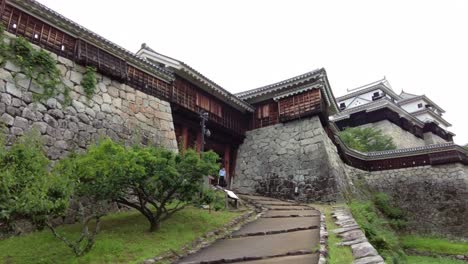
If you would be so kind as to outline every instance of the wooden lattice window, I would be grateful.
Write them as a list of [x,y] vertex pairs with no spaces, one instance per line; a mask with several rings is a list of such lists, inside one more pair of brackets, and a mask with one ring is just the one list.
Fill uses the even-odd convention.
[[210,103],[210,112],[217,116],[222,117],[222,106],[217,102],[213,100]]
[[125,61],[97,47],[86,42],[78,39],[77,52],[76,57],[79,63],[86,65],[93,66],[97,68],[101,72],[105,74],[115,78],[119,80],[125,80],[127,74],[126,65]]
[[207,111],[210,111],[210,99],[206,96],[199,93],[197,93],[196,96],[196,105],[201,108]]
[[49,25],[38,19],[10,5],[6,4],[1,15],[1,19],[7,31],[16,35],[21,36],[42,47],[52,51],[61,56],[73,59],[74,56],[76,39],[54,27]]
[[270,116],[270,105],[268,104],[264,105],[263,105],[259,107],[258,106],[257,113],[257,119],[266,118]]
[[171,90],[171,86],[163,81],[155,77],[132,66],[128,65],[127,67],[128,73],[127,71],[128,77],[128,83],[132,85],[137,89],[147,94],[166,100],[170,99]]

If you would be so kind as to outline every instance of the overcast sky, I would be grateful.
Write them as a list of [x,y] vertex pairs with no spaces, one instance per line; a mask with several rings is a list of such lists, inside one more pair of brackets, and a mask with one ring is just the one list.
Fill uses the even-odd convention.
[[271,1],[238,0],[232,1],[194,1],[92,0],[69,1],[59,0],[38,0],[43,4],[123,47],[136,53],[143,41],[156,51],[185,62],[226,89],[234,93],[269,84],[322,67],[326,69],[335,96],[344,95],[347,89],[373,82],[386,76],[397,93],[402,90],[417,94],[425,94],[447,111],[443,116],[453,125],[449,130],[457,134],[454,141],[459,144],[468,143],[468,92],[467,88],[468,62],[468,1],[375,1]]

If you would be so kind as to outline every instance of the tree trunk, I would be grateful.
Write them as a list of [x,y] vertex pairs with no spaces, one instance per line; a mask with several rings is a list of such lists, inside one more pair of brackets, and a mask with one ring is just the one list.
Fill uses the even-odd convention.
[[150,230],[148,231],[153,232],[154,232],[158,230],[159,230],[160,226],[160,221],[156,221],[154,220],[150,222]]

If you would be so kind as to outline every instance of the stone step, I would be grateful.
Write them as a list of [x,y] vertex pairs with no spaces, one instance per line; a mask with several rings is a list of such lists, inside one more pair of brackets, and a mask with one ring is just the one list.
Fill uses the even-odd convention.
[[253,222],[247,224],[237,231],[232,234],[233,236],[258,235],[281,232],[296,231],[302,229],[309,229],[318,228],[320,225],[320,217],[311,217],[305,218],[293,217],[291,218],[260,218]]
[[296,205],[296,204],[291,202],[277,201],[268,201],[270,200],[266,201],[261,200],[259,201],[254,201],[255,203],[263,205],[274,205],[283,206],[292,205]]
[[276,206],[265,206],[267,209],[272,210],[313,210],[315,211],[316,209],[310,207],[304,206],[299,206],[295,205],[289,206],[280,206],[274,205]]
[[249,261],[238,262],[236,263],[255,264],[313,264],[318,263],[319,255],[317,254],[306,254],[304,255],[291,256],[279,257],[271,258],[259,260]]
[[281,201],[278,199],[265,197],[261,196],[247,195],[239,195],[240,198],[249,199],[249,200],[258,201]]
[[319,243],[319,229],[309,230],[262,236],[256,236],[225,239],[218,241],[212,245],[182,259],[176,263],[193,264],[202,262],[205,263],[229,263],[237,261],[245,261],[246,259],[270,257],[276,257],[289,255],[308,254],[313,253],[312,249],[316,247]]
[[316,210],[271,210],[266,212],[261,216],[266,218],[269,217],[296,217],[315,216],[320,216],[320,212]]

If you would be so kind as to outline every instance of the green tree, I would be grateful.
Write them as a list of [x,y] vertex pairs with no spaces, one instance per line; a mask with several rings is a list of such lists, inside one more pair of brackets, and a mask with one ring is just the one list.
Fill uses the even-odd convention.
[[[90,251],[95,241],[94,239],[99,229],[100,216],[103,216],[102,201],[96,199],[87,191],[90,187],[87,182],[75,177],[72,172],[70,159],[66,159],[58,164],[51,173],[49,160],[45,154],[40,136],[36,131],[32,131],[16,141],[10,148],[6,149],[3,143],[0,144],[0,221],[16,232],[21,232],[15,225],[15,221],[22,219],[30,220],[35,226],[41,228],[45,226],[59,239],[63,241],[78,257]],[[52,222],[56,218],[66,214],[72,198],[78,207],[78,217],[82,225],[82,232],[80,237],[75,240],[68,239],[57,232],[55,226]],[[81,200],[83,196],[92,201],[86,209],[86,214]],[[92,233],[88,230],[94,220],[95,225]]]
[[22,219],[28,219],[38,226],[43,226],[49,216],[56,216],[63,215],[68,207],[70,195],[72,191],[72,187],[67,178],[58,177],[49,172],[49,159],[44,155],[43,146],[40,137],[36,132],[32,132],[20,138],[8,149],[5,148],[3,142],[0,145],[0,221],[4,222],[9,228],[15,229],[15,220]]
[[217,162],[218,156],[213,152],[205,152],[200,155],[193,150],[188,150],[178,154],[161,148],[136,146],[132,147],[126,147],[116,143],[109,139],[105,139],[94,146],[90,147],[86,153],[76,157],[74,161],[75,166],[73,172],[83,181],[89,182],[86,192],[93,194],[101,199],[109,199],[137,210],[147,218],[150,224],[150,232],[159,229],[161,222],[168,218],[176,212],[182,209],[196,197],[201,190],[203,176],[215,173],[219,168]]
[[349,148],[364,152],[379,151],[397,149],[391,137],[386,135],[383,135],[381,131],[373,128],[347,128],[338,134],[340,138]]

